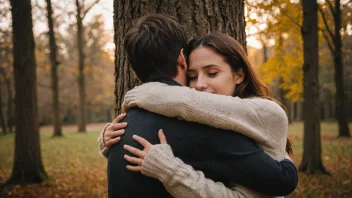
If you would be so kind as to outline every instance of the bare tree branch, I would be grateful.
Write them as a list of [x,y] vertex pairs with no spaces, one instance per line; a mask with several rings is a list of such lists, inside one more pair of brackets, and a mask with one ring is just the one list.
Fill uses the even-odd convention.
[[[335,11],[333,6],[331,2],[328,0],[325,1],[328,3],[329,7],[330,10],[334,18],[335,18],[336,14],[336,11]],[[334,8],[337,9],[341,9],[339,8]]]
[[92,7],[98,3],[99,3],[100,0],[98,0],[94,1],[86,10],[85,9],[82,17],[82,19],[85,18],[86,14],[89,12]]
[[292,22],[301,29],[302,29],[302,27],[299,22],[298,22],[291,16],[285,12],[283,12],[281,13],[285,16]]
[[329,48],[332,53],[334,53],[335,50],[332,44],[330,39],[329,38],[327,34],[326,36],[326,30],[321,30],[323,29],[318,28],[319,31],[321,31],[324,38],[327,43]]
[[336,39],[335,38],[335,37],[328,25],[325,14],[324,13],[324,12],[320,6],[318,6],[318,9],[322,16],[325,27],[325,28],[329,34],[332,40]]

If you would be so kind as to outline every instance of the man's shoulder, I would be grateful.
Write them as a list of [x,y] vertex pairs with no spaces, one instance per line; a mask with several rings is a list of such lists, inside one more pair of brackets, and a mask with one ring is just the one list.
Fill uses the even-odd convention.
[[241,134],[236,132],[213,127],[208,125],[193,122],[182,120],[176,118],[172,118],[161,115],[139,108],[133,108],[128,111],[125,119],[129,124],[136,123],[139,127],[144,126],[147,128],[158,126],[156,127],[162,127],[162,129],[168,129],[187,136],[192,136],[196,134],[198,135],[211,137],[215,139],[225,139],[230,138],[228,139],[235,142],[240,141],[246,141],[253,142],[253,140]]
[[151,112],[141,108],[131,108],[126,112],[127,114],[125,120],[130,121],[141,121],[139,120],[147,121],[152,122],[150,121],[163,120],[173,120],[173,118],[168,118],[162,115]]

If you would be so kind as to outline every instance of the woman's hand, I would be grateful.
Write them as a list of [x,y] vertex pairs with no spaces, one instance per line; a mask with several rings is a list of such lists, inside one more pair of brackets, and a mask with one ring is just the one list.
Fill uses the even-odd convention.
[[127,122],[119,123],[120,122],[125,118],[126,114],[127,113],[123,113],[115,118],[113,122],[105,129],[104,135],[103,137],[104,145],[109,151],[112,145],[117,143],[120,141],[121,137],[124,133],[126,131],[123,129],[127,127]]
[[[141,172],[141,168],[145,157],[148,153],[153,145],[151,144],[145,139],[137,135],[133,135],[133,139],[134,139],[144,147],[144,149],[142,150],[140,150],[134,147],[128,145],[124,145],[124,149],[129,152],[133,154],[138,157],[132,157],[128,155],[124,155],[125,160],[126,160],[131,163],[137,165],[135,166],[127,165],[126,168],[131,171],[136,172]],[[167,144],[166,138],[164,134],[162,129],[161,128],[158,132],[158,136],[161,144]]]

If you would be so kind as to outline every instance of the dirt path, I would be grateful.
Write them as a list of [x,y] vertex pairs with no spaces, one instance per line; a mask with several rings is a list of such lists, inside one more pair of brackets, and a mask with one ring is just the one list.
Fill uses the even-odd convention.
[[[90,123],[92,124],[87,124],[86,128],[87,130],[87,132],[97,132],[102,130],[106,123]],[[71,131],[76,132],[77,130],[77,125],[66,125],[64,126],[63,127],[63,131]],[[48,125],[40,127],[40,131],[43,132],[53,132],[53,125]]]

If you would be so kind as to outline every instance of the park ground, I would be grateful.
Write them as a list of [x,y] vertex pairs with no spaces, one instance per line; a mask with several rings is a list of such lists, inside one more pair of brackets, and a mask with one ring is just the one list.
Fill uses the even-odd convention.
[[[87,126],[88,132],[83,134],[75,132],[77,126],[64,126],[64,137],[58,138],[52,138],[52,126],[41,127],[41,145],[43,162],[50,179],[49,181],[39,184],[33,184],[22,186],[17,185],[11,186],[7,186],[0,188],[0,197],[24,197],[28,198],[47,197],[107,197],[106,159],[99,154],[97,148],[97,137],[104,124],[91,124]],[[337,138],[337,124],[334,122],[324,122],[321,127],[322,135],[322,159],[326,168],[332,175],[307,175],[303,173],[299,173],[299,183],[297,188],[289,197],[352,197],[352,138]],[[14,149],[14,133],[5,135],[0,133],[0,183],[4,183],[11,173],[13,163]],[[293,145],[294,154],[293,159],[297,167],[302,157],[303,139],[303,122],[297,122],[289,125],[289,137]],[[352,124],[350,124],[350,129],[352,128]]]

